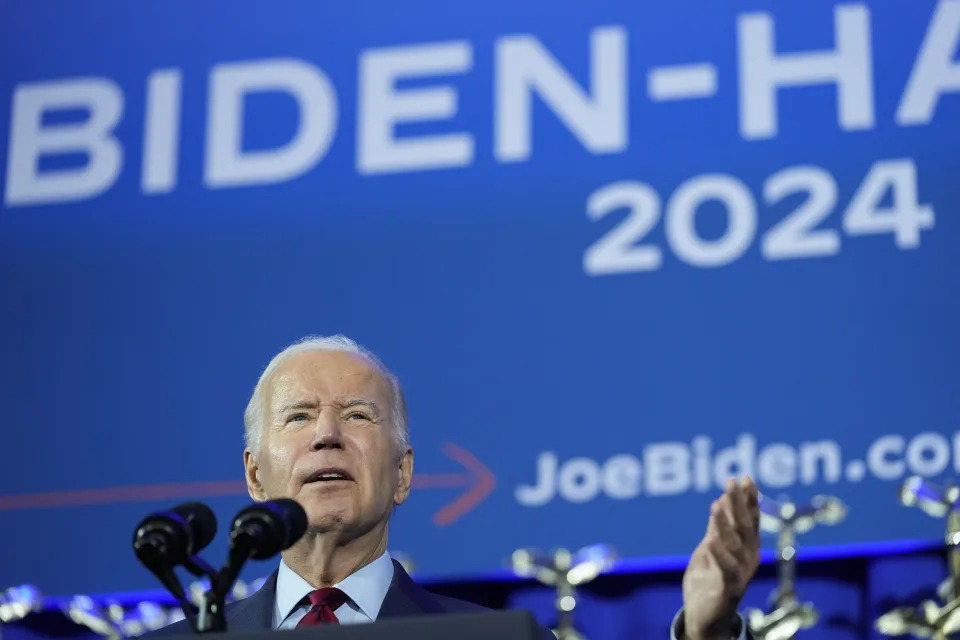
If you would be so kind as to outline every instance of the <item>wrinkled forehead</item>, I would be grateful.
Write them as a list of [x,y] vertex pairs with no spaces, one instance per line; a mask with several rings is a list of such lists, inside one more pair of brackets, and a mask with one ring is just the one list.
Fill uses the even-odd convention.
[[314,350],[297,353],[287,357],[265,381],[265,395],[271,405],[276,406],[278,402],[289,400],[319,400],[325,402],[348,398],[364,398],[374,401],[383,411],[388,408],[392,392],[390,384],[378,366],[363,355],[343,351],[325,350]]

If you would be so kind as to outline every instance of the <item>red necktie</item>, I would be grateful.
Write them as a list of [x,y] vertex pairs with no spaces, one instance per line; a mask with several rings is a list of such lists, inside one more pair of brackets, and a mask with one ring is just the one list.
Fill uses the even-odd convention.
[[336,588],[330,587],[316,590],[308,594],[311,607],[304,617],[296,624],[297,628],[323,625],[328,624],[340,624],[334,611],[345,603],[347,599],[346,593]]

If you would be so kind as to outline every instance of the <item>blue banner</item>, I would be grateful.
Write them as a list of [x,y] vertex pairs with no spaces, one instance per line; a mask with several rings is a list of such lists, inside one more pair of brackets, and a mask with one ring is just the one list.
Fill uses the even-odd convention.
[[[610,543],[628,557],[688,554],[704,532],[709,505],[728,476],[751,473],[769,496],[836,495],[851,507],[847,520],[804,537],[804,545],[836,545],[940,537],[943,523],[897,503],[897,488],[910,474],[947,480],[960,472],[960,251],[960,0],[895,2],[795,2],[547,3],[316,3],[44,2],[0,6],[0,286],[4,451],[0,483],[0,584],[32,582],[50,594],[156,587],[129,550],[132,527],[149,510],[200,497],[225,521],[248,500],[242,480],[242,411],[260,371],[279,349],[307,334],[345,333],[379,354],[406,386],[416,458],[415,493],[395,518],[390,544],[428,574],[463,574],[501,567],[514,549]],[[218,563],[226,548],[221,539],[208,556]]]

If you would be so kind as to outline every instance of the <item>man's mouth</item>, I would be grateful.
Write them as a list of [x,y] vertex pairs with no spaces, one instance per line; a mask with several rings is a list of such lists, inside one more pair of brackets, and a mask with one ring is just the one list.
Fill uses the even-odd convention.
[[315,483],[346,481],[353,481],[354,479],[352,475],[344,469],[331,467],[317,470],[310,474],[304,484]]

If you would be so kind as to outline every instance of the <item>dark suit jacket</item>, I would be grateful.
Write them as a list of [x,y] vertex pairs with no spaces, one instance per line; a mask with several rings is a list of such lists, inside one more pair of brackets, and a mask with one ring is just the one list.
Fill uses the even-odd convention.
[[[413,581],[400,564],[394,561],[394,576],[378,615],[378,620],[402,616],[479,612],[488,609],[472,603],[428,592]],[[277,574],[275,570],[259,590],[249,597],[226,605],[227,628],[231,631],[251,631],[268,630],[272,628]],[[191,634],[188,622],[184,620],[147,635],[143,637]],[[555,636],[549,630],[540,627],[540,640],[555,640]]]

